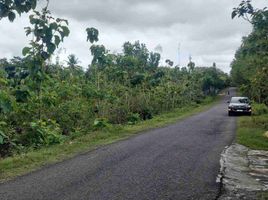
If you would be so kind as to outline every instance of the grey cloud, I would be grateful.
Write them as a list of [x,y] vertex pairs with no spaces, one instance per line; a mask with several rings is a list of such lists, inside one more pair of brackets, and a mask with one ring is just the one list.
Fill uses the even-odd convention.
[[[241,43],[241,37],[249,33],[251,29],[249,24],[240,19],[232,20],[230,16],[233,8],[239,4],[240,0],[135,0],[50,0],[50,9],[54,15],[68,19],[70,23],[71,34],[60,47],[67,49],[61,55],[61,60],[64,61],[69,53],[74,53],[79,57],[84,68],[90,63],[91,59],[89,49],[89,45],[86,41],[86,36],[85,29],[90,26],[98,28],[100,32],[100,42],[113,52],[121,52],[123,42],[139,40],[147,45],[150,50],[154,50],[155,47],[160,44],[163,48],[162,56],[164,61],[167,57],[178,63],[178,43],[181,43],[180,56],[180,63],[186,66],[190,53],[198,66],[210,66],[212,62],[216,62],[224,71],[230,71],[229,65],[233,58],[234,53]],[[4,56],[9,57],[17,55],[21,55],[21,50],[28,42],[30,38],[26,38],[23,28],[29,23],[25,14],[20,19],[16,19],[15,23],[10,23],[5,20],[0,20],[0,57]],[[266,0],[254,1],[258,7],[262,7],[266,4]]]
[[142,0],[111,0],[93,1],[81,0],[79,1],[52,1],[50,6],[54,11],[60,15],[70,17],[80,21],[96,20],[100,22],[119,25],[125,25],[137,27],[146,26],[144,27],[152,26],[167,27],[179,23],[191,23],[197,24],[215,15],[220,13],[219,10],[226,9],[226,3],[222,3],[222,1],[214,0],[207,0],[205,4],[204,1],[188,0],[180,1],[168,0],[162,1]]

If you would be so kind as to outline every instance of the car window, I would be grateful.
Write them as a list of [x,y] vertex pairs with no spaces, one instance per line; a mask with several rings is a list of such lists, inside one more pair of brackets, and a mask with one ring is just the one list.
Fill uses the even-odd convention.
[[231,101],[231,103],[249,103],[249,102],[248,98],[232,98]]

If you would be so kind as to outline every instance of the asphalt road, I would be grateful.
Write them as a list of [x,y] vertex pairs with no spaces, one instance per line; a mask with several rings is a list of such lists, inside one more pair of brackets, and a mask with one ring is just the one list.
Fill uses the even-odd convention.
[[[69,160],[53,165],[47,166],[40,170],[18,178],[0,185],[0,200],[86,200],[90,199],[95,200],[110,200],[119,199],[126,200],[130,199],[141,200],[156,200],[161,199],[184,200],[214,200],[218,194],[219,186],[216,182],[216,178],[220,168],[219,161],[222,150],[233,141],[235,129],[235,117],[227,117],[227,104],[228,96],[224,96],[222,101],[207,111],[201,113],[164,128],[155,129],[133,137],[127,140],[121,141],[75,157]],[[231,90],[231,95],[235,91]]]

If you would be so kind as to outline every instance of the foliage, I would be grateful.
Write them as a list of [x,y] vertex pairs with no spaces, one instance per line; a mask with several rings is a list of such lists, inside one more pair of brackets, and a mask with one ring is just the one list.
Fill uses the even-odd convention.
[[68,36],[70,32],[67,26],[69,21],[62,19],[58,18],[56,19],[52,17],[50,11],[45,6],[40,13],[39,11],[34,11],[34,14],[29,16],[30,22],[33,26],[33,28],[29,27],[24,28],[27,36],[33,34],[34,38],[31,42],[31,47],[25,47],[22,52],[24,56],[28,55],[29,56],[40,57],[44,60],[47,60],[54,52],[61,42],[63,42],[64,38]]
[[92,27],[93,28],[88,28],[86,29],[87,35],[87,41],[90,41],[92,43],[96,42],[100,39],[98,39],[99,31],[96,29]]
[[22,139],[25,144],[25,145],[29,145],[35,147],[43,146],[43,145],[47,146],[49,145],[61,143],[63,141],[63,137],[61,134],[59,126],[56,122],[51,120],[45,121],[37,120],[39,121],[30,122],[30,124],[25,135],[22,136],[23,139]]
[[268,107],[264,104],[255,104],[251,107],[253,107],[253,114],[257,116],[261,115],[268,114]]
[[103,118],[98,118],[94,120],[94,126],[93,124],[94,128],[96,128],[97,129],[107,127],[108,126],[107,119]]
[[243,38],[242,43],[240,47],[235,54],[235,58],[231,65],[232,69],[231,73],[232,77],[233,83],[240,87],[243,94],[249,96],[254,100],[259,103],[264,103],[268,106],[268,64],[268,42],[267,38],[268,32],[267,25],[268,27],[268,11],[266,8],[260,9],[255,9],[251,4],[251,0],[242,1],[242,2],[238,7],[234,9],[232,16],[233,18],[237,16],[242,17],[246,20],[252,24],[253,28],[252,32],[248,36]]
[[37,4],[37,0],[0,0],[0,19],[6,17],[12,22],[16,17],[16,13],[20,15],[23,13],[26,13],[33,9],[35,9]]
[[0,91],[0,113],[8,114],[6,113],[11,112],[12,108],[12,103],[9,95],[4,91]]
[[137,113],[130,113],[127,118],[128,124],[132,125],[135,124],[140,121],[140,115]]

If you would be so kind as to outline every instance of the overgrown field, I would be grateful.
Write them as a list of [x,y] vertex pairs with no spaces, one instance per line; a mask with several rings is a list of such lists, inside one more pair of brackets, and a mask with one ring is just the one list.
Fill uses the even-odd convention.
[[160,114],[179,108],[183,109],[201,104],[210,96],[215,96],[219,90],[225,87],[229,84],[227,75],[215,67],[196,67],[192,61],[187,67],[159,67],[160,54],[149,52],[145,45],[138,42],[132,43],[126,42],[123,46],[123,54],[111,54],[102,46],[93,46],[92,50],[93,60],[87,70],[83,70],[75,56],[71,54],[66,64],[44,62],[42,67],[39,69],[34,57],[30,56],[23,58],[16,57],[10,60],[0,59],[0,156],[5,157],[50,145],[63,143],[67,140],[105,128],[111,125],[122,124],[133,125],[140,121],[151,119]]

